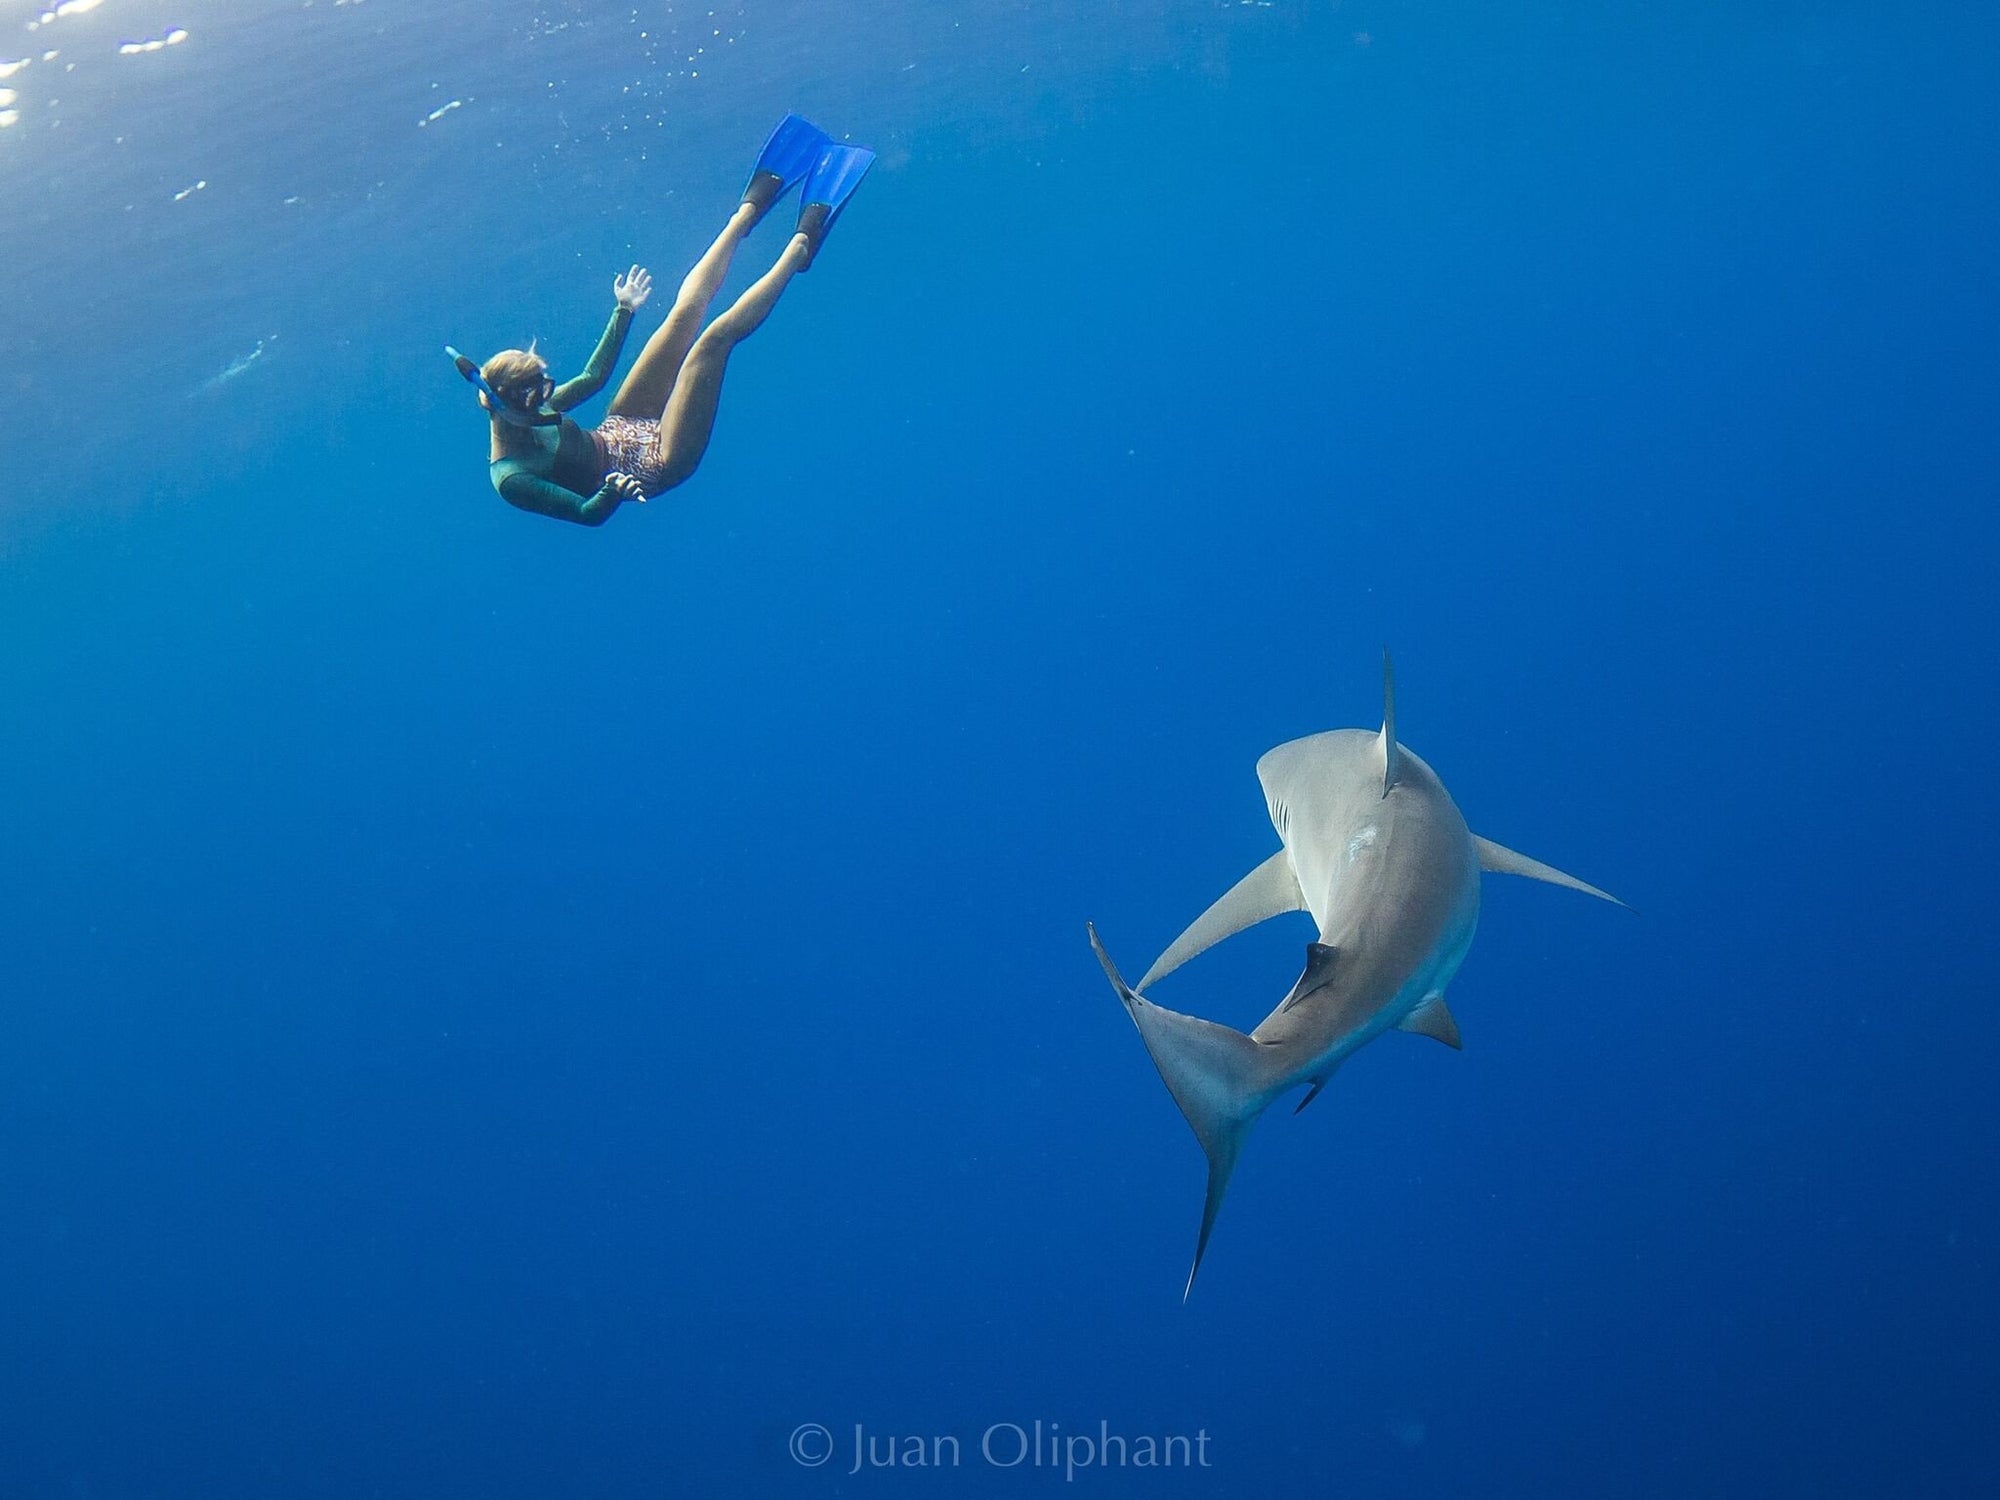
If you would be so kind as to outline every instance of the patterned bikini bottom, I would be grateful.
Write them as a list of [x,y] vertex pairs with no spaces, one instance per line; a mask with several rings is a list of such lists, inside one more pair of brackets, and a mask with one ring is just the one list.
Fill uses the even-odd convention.
[[660,436],[660,421],[608,415],[594,430],[604,455],[605,472],[620,471],[636,479],[649,497],[656,495],[670,487]]

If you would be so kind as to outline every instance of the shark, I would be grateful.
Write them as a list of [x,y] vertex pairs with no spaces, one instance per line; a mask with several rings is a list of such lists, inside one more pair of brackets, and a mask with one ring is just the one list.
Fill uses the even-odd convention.
[[[1608,892],[1473,833],[1435,771],[1396,737],[1394,662],[1383,653],[1383,718],[1380,730],[1340,729],[1295,739],[1264,753],[1255,767],[1281,847],[1205,910],[1169,945],[1134,988],[1126,983],[1091,923],[1087,930],[1095,954],[1207,1158],[1206,1194],[1198,1240],[1182,1300],[1191,1292],[1234,1169],[1251,1128],[1272,1102],[1295,1088],[1308,1088],[1294,1113],[1313,1101],[1345,1060],[1392,1029],[1426,1036],[1458,1049],[1462,1039],[1444,993],[1467,955],[1479,918],[1481,872],[1500,872],[1547,882],[1624,906]],[[1308,911],[1318,929],[1300,976],[1277,1007],[1249,1033],[1153,1004],[1144,990],[1211,946],[1263,920],[1293,911]]]

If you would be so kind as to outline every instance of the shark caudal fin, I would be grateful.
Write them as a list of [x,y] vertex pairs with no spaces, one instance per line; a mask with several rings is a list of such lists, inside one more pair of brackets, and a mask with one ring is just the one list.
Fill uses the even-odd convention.
[[1159,1072],[1195,1134],[1208,1160],[1207,1188],[1199,1238],[1184,1295],[1187,1299],[1244,1141],[1271,1097],[1261,1045],[1235,1029],[1156,1006],[1126,984],[1092,927],[1088,928],[1091,944],[1112,985],[1138,1029]]

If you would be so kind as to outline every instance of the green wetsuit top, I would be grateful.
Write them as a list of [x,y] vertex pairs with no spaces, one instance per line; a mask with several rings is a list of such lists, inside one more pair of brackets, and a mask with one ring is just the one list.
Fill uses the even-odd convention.
[[[490,463],[490,479],[501,497],[517,508],[584,525],[601,525],[621,503],[617,495],[604,487],[603,451],[594,435],[566,417],[557,425],[533,428],[506,428],[506,443],[516,450]],[[599,392],[611,374],[632,321],[632,311],[622,306],[615,309],[604,333],[581,375],[554,388],[547,405],[559,414],[571,410]]]

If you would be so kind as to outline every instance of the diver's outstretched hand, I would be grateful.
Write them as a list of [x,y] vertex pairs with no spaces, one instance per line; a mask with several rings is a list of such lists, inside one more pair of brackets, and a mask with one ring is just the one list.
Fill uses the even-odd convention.
[[635,265],[614,281],[614,295],[619,306],[629,311],[634,311],[645,303],[650,295],[652,283],[649,273],[641,266]]
[[622,471],[612,471],[606,475],[604,484],[621,502],[643,503],[647,498],[638,480]]

